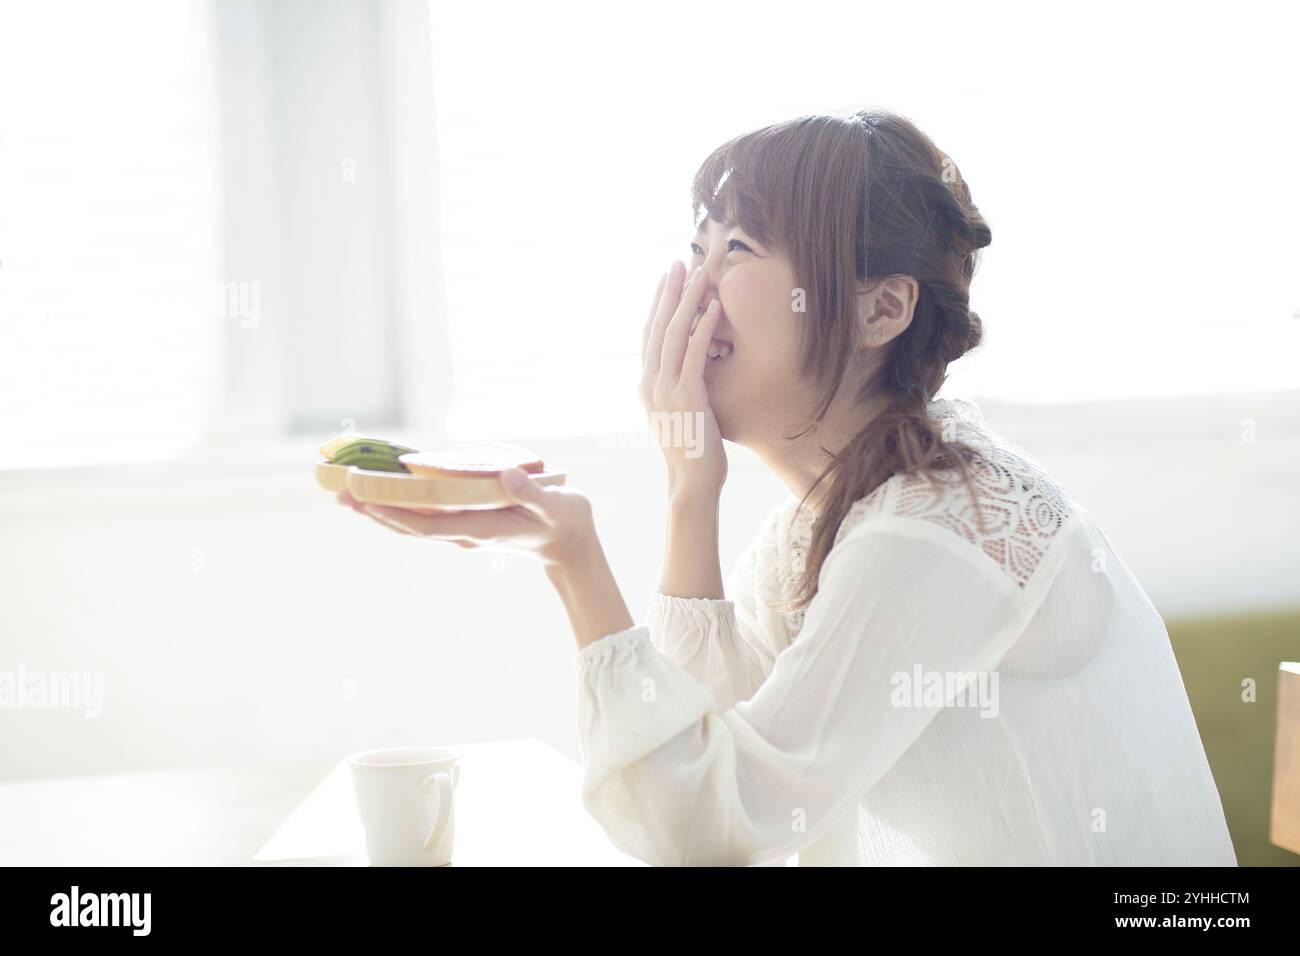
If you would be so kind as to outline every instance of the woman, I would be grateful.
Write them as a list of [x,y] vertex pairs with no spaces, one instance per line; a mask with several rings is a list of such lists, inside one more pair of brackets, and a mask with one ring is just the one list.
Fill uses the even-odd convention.
[[[665,570],[644,625],[635,627],[600,549],[587,500],[575,490],[536,488],[516,469],[501,478],[519,507],[492,513],[426,516],[387,508],[361,508],[397,530],[457,544],[525,550],[540,556],[566,607],[577,638],[584,803],[621,849],[653,864],[778,865],[797,853],[801,865],[967,864],[1236,865],[1224,816],[1162,620],[1104,534],[1031,458],[990,430],[975,405],[934,399],[949,363],[980,343],[981,322],[968,308],[969,283],[991,234],[953,163],[905,118],[874,109],[847,116],[807,116],[758,130],[720,146],[697,172],[692,193],[699,220],[689,278],[679,262],[661,279],[644,333],[642,397],[667,458],[670,506]],[[727,472],[723,438],[755,450],[792,493],[770,515],[723,585],[718,553],[718,503]]]

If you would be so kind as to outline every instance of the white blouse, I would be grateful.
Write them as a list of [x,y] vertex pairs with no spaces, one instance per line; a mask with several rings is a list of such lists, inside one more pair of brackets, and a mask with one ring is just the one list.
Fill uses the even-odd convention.
[[579,741],[584,760],[583,803],[618,847],[656,865],[782,865],[796,853],[801,865],[1237,865],[1219,797],[1162,620],[1106,536],[1027,454],[991,431],[974,403],[938,399],[929,414],[981,453],[974,473],[986,524],[980,527],[960,477],[897,475],[855,504],[841,525],[807,613],[782,613],[769,605],[794,592],[816,519],[792,497],[774,510],[726,580],[728,600],[690,599],[652,593],[646,623],[598,640],[577,653]]

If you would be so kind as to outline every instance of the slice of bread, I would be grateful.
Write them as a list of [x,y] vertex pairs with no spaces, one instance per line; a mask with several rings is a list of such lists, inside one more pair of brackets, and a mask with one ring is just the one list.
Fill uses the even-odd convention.
[[439,477],[492,476],[516,467],[530,474],[541,474],[545,469],[543,460],[532,451],[521,446],[495,442],[477,442],[438,451],[418,452],[400,455],[399,461],[414,475]]

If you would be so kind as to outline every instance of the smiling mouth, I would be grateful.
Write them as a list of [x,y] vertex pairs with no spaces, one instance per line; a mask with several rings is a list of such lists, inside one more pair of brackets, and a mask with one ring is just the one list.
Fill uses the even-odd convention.
[[[712,365],[725,360],[734,352],[734,346],[732,342],[711,337],[708,348],[708,364]],[[690,334],[694,334],[696,326],[705,312],[715,299],[709,302],[703,302],[698,309],[691,325]]]

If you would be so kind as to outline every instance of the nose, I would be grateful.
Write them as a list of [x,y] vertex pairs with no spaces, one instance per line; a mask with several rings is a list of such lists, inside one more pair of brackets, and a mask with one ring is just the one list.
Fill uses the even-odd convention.
[[717,298],[717,285],[715,281],[714,272],[707,263],[701,264],[704,271],[699,280],[702,286],[702,293],[698,309],[701,313],[706,310],[713,300]]

